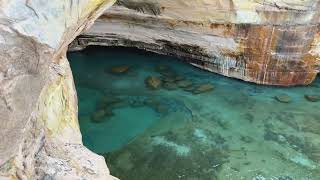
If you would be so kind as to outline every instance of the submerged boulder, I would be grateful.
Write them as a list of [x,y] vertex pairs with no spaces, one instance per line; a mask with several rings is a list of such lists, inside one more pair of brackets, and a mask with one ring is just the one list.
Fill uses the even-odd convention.
[[103,121],[103,119],[105,115],[105,111],[103,110],[100,110],[96,111],[92,114],[91,119],[92,122],[96,122],[97,123]]
[[183,76],[178,75],[174,77],[175,79],[175,81],[181,81],[185,79]]
[[172,83],[176,81],[174,77],[165,77],[161,79],[165,82],[167,82]]
[[161,79],[158,77],[153,76],[149,76],[145,79],[145,83],[148,88],[155,90],[155,89],[159,89],[161,87],[162,83]]
[[131,66],[125,65],[118,65],[120,66],[115,66],[111,68],[111,73],[116,74],[123,74],[128,72],[130,67]]
[[320,100],[320,96],[318,95],[305,95],[305,97],[304,95],[305,99],[311,102],[318,102]]
[[281,94],[276,96],[275,95],[275,99],[278,101],[282,103],[290,103],[291,101],[291,97],[286,94]]
[[195,90],[195,87],[191,86],[183,88],[184,91],[191,92]]
[[166,65],[157,65],[155,68],[156,71],[159,72],[163,72],[171,70],[170,69],[170,67]]
[[109,105],[121,102],[122,100],[120,98],[112,96],[105,96],[103,97],[101,102],[106,105]]
[[198,94],[208,92],[213,90],[214,88],[214,86],[210,84],[203,84],[201,85],[200,85],[193,90],[194,95],[195,94]]
[[177,82],[178,87],[183,88],[185,88],[193,85],[193,82],[189,80],[184,80]]
[[107,109],[100,109],[94,112],[91,117],[91,121],[97,123],[104,122],[102,121],[106,120],[107,117],[110,117],[114,115],[111,109],[105,108]]
[[163,87],[168,90],[174,90],[178,88],[178,87],[175,83],[167,82],[163,84]]

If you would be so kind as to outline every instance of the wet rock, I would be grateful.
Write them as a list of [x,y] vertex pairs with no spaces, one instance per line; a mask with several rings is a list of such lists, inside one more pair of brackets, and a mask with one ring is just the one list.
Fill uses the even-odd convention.
[[198,94],[208,92],[213,90],[214,88],[214,86],[210,84],[201,84],[203,85],[199,85],[197,88],[196,87],[193,91],[194,94]]
[[178,88],[178,86],[174,83],[166,82],[168,83],[164,83],[163,86],[165,89],[170,90],[174,90]]
[[316,95],[305,95],[305,97],[304,95],[305,99],[311,102],[318,102],[320,100],[320,96]]
[[291,101],[291,97],[285,94],[281,94],[276,96],[275,95],[275,99],[280,102],[283,103],[290,103]]
[[185,88],[189,87],[193,85],[192,81],[188,80],[183,80],[178,82],[177,81],[177,86],[181,88]]
[[121,65],[119,66],[115,66],[111,68],[111,73],[116,74],[123,74],[129,71],[130,66],[126,65]]
[[161,87],[162,83],[161,79],[158,77],[152,76],[150,76],[146,78],[145,81],[146,86],[151,89],[156,90],[154,89],[159,89]]

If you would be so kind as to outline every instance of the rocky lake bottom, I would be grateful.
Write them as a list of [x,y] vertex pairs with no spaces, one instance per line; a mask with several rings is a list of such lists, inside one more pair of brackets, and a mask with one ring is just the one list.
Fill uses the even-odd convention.
[[124,180],[174,180],[178,179],[195,180],[296,180],[320,180],[320,78],[310,85],[305,87],[294,87],[288,88],[257,85],[225,77],[196,68],[173,57],[165,56],[129,48],[114,48],[90,47],[83,51],[69,53],[68,57],[72,69],[77,91],[79,107],[79,122],[84,145],[94,152],[104,156],[112,175]]

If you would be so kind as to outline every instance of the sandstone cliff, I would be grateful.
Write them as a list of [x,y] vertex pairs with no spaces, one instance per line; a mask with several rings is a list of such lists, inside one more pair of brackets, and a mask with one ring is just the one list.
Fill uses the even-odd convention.
[[93,22],[105,9],[113,4],[115,0],[80,0],[76,1],[70,0],[52,0],[48,1],[36,0],[0,0],[0,106],[0,179],[114,179],[109,173],[103,158],[93,153],[83,146],[77,120],[77,99],[72,76],[66,56],[67,46],[79,33],[90,26]]
[[314,0],[199,0],[195,1],[175,0],[119,0],[116,5],[107,11],[99,18],[91,29],[79,37],[73,44],[73,49],[82,48],[88,45],[123,46],[136,47],[164,54],[174,55],[182,58],[194,65],[223,75],[261,84],[290,86],[295,85],[305,85],[311,83],[318,73],[320,61],[320,32],[319,28],[320,16],[320,0]]

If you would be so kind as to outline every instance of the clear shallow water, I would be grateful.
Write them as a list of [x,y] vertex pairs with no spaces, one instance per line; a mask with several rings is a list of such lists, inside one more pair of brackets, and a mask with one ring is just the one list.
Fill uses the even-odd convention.
[[[320,179],[320,102],[309,102],[303,96],[307,94],[320,95],[320,79],[316,80],[313,84],[307,87],[284,88],[261,86],[227,78],[195,68],[172,57],[163,56],[136,50],[121,48],[109,48],[91,47],[81,52],[69,53],[69,59],[73,72],[79,100],[79,121],[84,143],[88,148],[97,153],[105,156],[109,168],[112,174],[122,179],[128,180],[173,179],[201,180],[218,179],[222,180],[255,179],[289,180],[294,179]],[[172,79],[173,74],[192,82],[194,87],[204,84],[212,84],[215,90],[199,94],[195,94],[186,88],[173,88],[179,81],[170,84],[172,89],[161,88],[153,91],[144,84],[147,76],[168,77]],[[291,99],[291,103],[281,103],[273,97],[286,93]],[[114,74],[111,69],[120,65],[130,67],[126,73]]]

